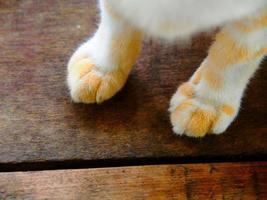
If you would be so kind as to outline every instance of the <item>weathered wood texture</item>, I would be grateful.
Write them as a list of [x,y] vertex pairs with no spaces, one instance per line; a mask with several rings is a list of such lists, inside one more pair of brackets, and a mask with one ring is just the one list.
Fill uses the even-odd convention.
[[0,174],[0,199],[18,199],[37,200],[41,199],[76,200],[89,200],[93,199],[102,200],[110,199],[119,200],[125,200],[129,199],[133,200],[144,199],[156,200],[173,199],[179,200],[186,199],[190,200],[197,199],[201,199],[205,200],[212,199],[222,199],[263,200],[267,199],[267,163],[249,163],[243,164],[239,163],[229,164],[208,164],[186,165],[167,165],[114,168],[71,170],[48,171],[4,173]]
[[267,128],[266,124],[267,108],[267,85],[266,68],[262,68],[253,79],[242,106],[241,114],[232,126],[225,134],[218,136],[211,135],[201,140],[192,139],[185,137],[175,137],[172,133],[167,110],[170,98],[180,83],[187,80],[205,56],[212,37],[204,34],[194,39],[192,43],[185,47],[179,49],[177,45],[165,45],[150,41],[145,42],[142,53],[124,89],[112,100],[99,106],[93,105],[79,105],[71,103],[65,82],[66,66],[69,57],[77,46],[94,32],[98,18],[96,4],[94,0],[22,0],[0,0],[0,93],[1,97],[0,108],[0,163],[31,161],[62,160],[82,159],[84,160],[130,158],[203,156],[246,155],[267,154]]

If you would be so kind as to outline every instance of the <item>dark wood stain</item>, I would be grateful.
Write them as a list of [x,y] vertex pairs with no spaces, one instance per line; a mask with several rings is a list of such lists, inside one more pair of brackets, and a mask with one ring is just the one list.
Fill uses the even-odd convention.
[[98,18],[96,3],[92,0],[74,0],[70,1],[56,0],[45,1],[37,0],[12,0],[8,1],[0,0],[0,94],[1,98],[0,109],[0,163],[13,163],[47,161],[83,160],[120,159],[175,157],[176,158],[206,156],[229,156],[266,155],[267,151],[267,128],[266,124],[267,108],[267,79],[266,62],[262,63],[262,67],[251,82],[242,106],[240,115],[226,133],[218,136],[210,135],[202,139],[195,139],[184,137],[177,137],[173,135],[169,121],[168,108],[169,100],[179,84],[187,80],[202,61],[212,40],[212,35],[202,34],[194,38],[192,43],[180,49],[178,45],[168,45],[149,40],[144,43],[142,53],[134,68],[124,89],[111,100],[101,105],[91,105],[73,104],[70,100],[66,83],[66,63],[76,47],[95,31]]
[[[137,167],[109,168],[69,170],[60,170],[32,172],[22,172],[0,173],[0,199],[54,199],[62,199],[66,200],[71,199],[125,199],[170,200],[170,199],[177,200],[190,199],[194,200],[203,199],[257,199],[264,200],[267,196],[267,168],[261,166],[267,166],[267,162],[260,162],[256,163],[222,163],[224,164],[212,163],[217,170],[210,174],[209,170],[210,166],[206,164],[168,165],[141,166]],[[253,179],[254,174],[262,179]],[[254,184],[257,184],[257,191],[255,191]],[[187,168],[190,173],[184,173]],[[175,169],[175,175],[171,172]],[[219,181],[223,178],[224,182]],[[187,186],[190,182],[190,188]]]
[[[70,100],[66,83],[66,63],[76,47],[94,33],[99,18],[95,0],[73,0],[69,1],[59,0],[0,0],[0,142],[0,199],[110,199],[260,199],[267,199],[267,163],[263,162],[230,163],[229,161],[266,160],[267,150],[267,128],[266,124],[267,108],[267,81],[266,72],[267,60],[262,63],[262,67],[251,82],[245,96],[240,115],[227,132],[219,136],[211,135],[201,139],[173,136],[167,110],[170,98],[179,84],[187,80],[205,57],[208,48],[212,41],[213,35],[201,34],[192,39],[192,43],[182,47],[178,44],[168,45],[147,39],[144,43],[142,52],[123,90],[111,100],[101,105],[93,105],[73,104]],[[211,164],[178,164],[177,163],[191,163],[208,162]],[[229,162],[217,164],[216,160]]]

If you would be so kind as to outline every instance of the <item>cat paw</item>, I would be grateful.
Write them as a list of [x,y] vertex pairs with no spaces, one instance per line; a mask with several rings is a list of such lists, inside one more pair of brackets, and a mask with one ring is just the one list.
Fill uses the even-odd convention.
[[73,101],[79,103],[79,102],[86,103],[100,103],[110,98],[118,92],[124,85],[128,76],[128,73],[118,69],[111,72],[101,72],[101,70],[91,62],[91,60],[87,58],[83,58],[68,66],[68,84],[70,91],[71,97]]
[[203,137],[209,133],[219,134],[225,131],[231,123],[236,115],[238,109],[230,105],[219,103],[202,98],[196,95],[197,93],[195,87],[195,85],[190,82],[186,82],[179,87],[177,91],[172,98],[169,111],[171,112],[170,120],[173,126],[173,131],[178,135],[182,135],[184,134],[191,137]]

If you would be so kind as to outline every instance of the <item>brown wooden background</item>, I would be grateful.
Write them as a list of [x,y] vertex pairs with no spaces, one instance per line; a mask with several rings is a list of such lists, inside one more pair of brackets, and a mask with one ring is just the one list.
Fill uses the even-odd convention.
[[[267,62],[263,63],[261,68],[251,82],[242,105],[241,114],[226,133],[218,136],[210,135],[202,139],[195,139],[184,137],[176,137],[172,133],[167,110],[170,98],[180,83],[187,80],[203,59],[212,40],[213,35],[204,33],[196,36],[188,46],[169,45],[147,39],[142,50],[142,54],[134,68],[125,87],[116,97],[100,106],[76,104],[71,103],[66,85],[66,63],[76,47],[93,33],[96,28],[98,17],[96,2],[92,0],[8,0],[0,0],[0,151],[0,171],[11,171],[23,171],[32,170],[107,167],[134,165],[159,164],[170,164],[200,162],[255,161],[266,160],[267,148],[267,83],[266,70]],[[0,179],[7,183],[5,173]],[[37,173],[33,172],[22,176],[31,176]],[[40,179],[47,179],[41,172]],[[266,189],[266,180],[260,179],[265,182],[262,187]],[[156,165],[157,171],[161,169],[161,165]],[[35,180],[24,177],[30,182]],[[91,176],[91,170],[86,176]],[[267,170],[263,170],[265,177]],[[0,186],[0,199],[2,198]],[[69,176],[74,176],[71,171]]]

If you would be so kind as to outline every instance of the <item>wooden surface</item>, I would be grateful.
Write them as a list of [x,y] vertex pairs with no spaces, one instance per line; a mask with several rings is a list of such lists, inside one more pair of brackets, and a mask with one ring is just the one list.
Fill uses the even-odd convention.
[[[100,106],[76,104],[71,103],[66,85],[66,63],[77,46],[95,31],[98,18],[95,0],[0,0],[0,154],[0,200],[13,199],[33,200],[38,199],[87,199],[215,199],[267,199],[267,162],[243,163],[165,165],[157,165],[161,163],[172,163],[213,161],[220,157],[219,161],[252,160],[266,160],[267,152],[267,127],[266,123],[267,109],[267,74],[265,61],[251,83],[244,99],[240,116],[225,134],[218,136],[210,135],[201,140],[184,137],[175,137],[172,133],[167,110],[170,98],[179,84],[187,80],[202,61],[212,40],[212,35],[204,34],[195,37],[191,43],[184,47],[177,45],[168,45],[149,40],[144,43],[142,53],[125,87],[116,97]],[[66,170],[19,172],[31,170],[58,169]],[[129,165],[157,164],[149,166],[115,167]],[[96,166],[106,166],[110,168],[92,168]],[[92,169],[68,169],[70,168],[90,168]]]
[[180,49],[178,45],[168,45],[149,40],[144,43],[142,54],[133,70],[125,87],[115,98],[102,105],[81,105],[71,103],[66,85],[66,64],[70,56],[78,45],[94,32],[98,18],[95,0],[49,0],[45,1],[39,0],[0,0],[0,98],[0,163],[9,163],[49,161],[118,159],[159,158],[166,157],[177,158],[215,156],[248,156],[267,155],[267,128],[266,124],[267,108],[267,80],[266,61],[251,83],[243,101],[241,114],[231,127],[225,134],[218,136],[210,135],[201,140],[184,137],[175,137],[172,133],[167,110],[170,98],[180,83],[187,80],[205,56],[212,37],[204,34],[195,38],[192,43]]
[[265,200],[267,197],[267,162],[263,163],[248,163],[209,164],[187,165],[172,165],[150,166],[134,167],[91,169],[52,171],[4,173],[0,174],[0,199],[18,199],[37,200],[42,199],[75,200],[105,200],[109,199],[120,200],[125,200],[129,199],[134,200],[181,200],[185,199],[190,200],[196,199],[197,200],[220,199]]

